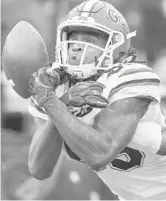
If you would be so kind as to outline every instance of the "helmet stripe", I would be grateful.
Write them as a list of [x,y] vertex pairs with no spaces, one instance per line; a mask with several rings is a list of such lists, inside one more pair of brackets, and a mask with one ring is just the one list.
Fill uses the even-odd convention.
[[88,0],[86,4],[84,4],[84,7],[82,9],[81,16],[84,17],[89,17],[91,13],[92,12],[94,7],[95,7],[96,3],[100,1],[98,0],[89,0],[89,2]]
[[77,8],[78,13],[79,11],[79,16],[81,16],[82,12],[84,7],[87,2],[86,1],[82,3],[80,8]]
[[95,7],[99,2],[100,1],[96,1],[93,5],[89,14],[89,18],[93,13],[95,11],[93,11]]

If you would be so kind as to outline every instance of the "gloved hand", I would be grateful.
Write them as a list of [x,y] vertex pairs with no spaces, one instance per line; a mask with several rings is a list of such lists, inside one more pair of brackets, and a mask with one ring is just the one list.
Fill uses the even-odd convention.
[[58,73],[54,70],[51,69],[51,66],[46,66],[48,67],[43,67],[39,69],[39,70],[32,74],[32,76],[29,82],[29,91],[31,95],[32,95],[34,100],[35,100],[39,107],[42,107],[42,104],[49,98],[55,96],[55,89],[58,85],[60,81],[60,77]]
[[63,95],[60,99],[62,102],[66,104],[66,106],[81,107],[86,105],[95,108],[103,108],[107,107],[109,103],[107,99],[101,95],[103,91],[104,87],[104,85],[98,82],[92,81],[88,81],[84,82],[80,82],[71,87],[68,92]]

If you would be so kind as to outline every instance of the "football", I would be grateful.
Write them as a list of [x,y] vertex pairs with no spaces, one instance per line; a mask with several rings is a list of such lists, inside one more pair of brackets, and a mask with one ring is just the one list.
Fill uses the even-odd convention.
[[40,68],[44,66],[49,64],[49,58],[47,48],[45,43],[43,39],[37,30],[29,23],[25,21],[19,21],[10,32],[7,37],[3,48],[2,55],[2,63],[3,69],[8,80],[11,85],[17,94],[26,99],[30,97],[30,93],[28,91],[29,81],[32,74]]

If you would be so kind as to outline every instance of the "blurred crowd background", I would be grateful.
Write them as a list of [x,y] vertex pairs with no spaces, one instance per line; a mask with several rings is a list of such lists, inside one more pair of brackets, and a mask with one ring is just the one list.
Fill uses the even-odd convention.
[[[1,158],[1,174],[2,178],[1,193],[1,198],[7,200],[30,200],[34,199],[57,200],[105,200],[115,199],[114,195],[107,188],[97,177],[93,172],[83,165],[69,159],[64,154],[62,162],[59,166],[59,173],[57,178],[53,177],[43,181],[36,180],[29,175],[27,164],[27,158],[28,148],[35,129],[32,117],[28,113],[28,106],[29,100],[25,100],[19,97],[10,87],[4,75],[2,66],[1,71]],[[132,45],[139,51],[139,60],[146,59],[150,67],[154,69],[159,76],[161,81],[162,109],[166,115],[166,25],[166,0],[106,0],[115,6],[125,17],[130,27],[131,31],[137,30],[137,36],[132,41]],[[56,29],[58,24],[62,22],[67,12],[83,0],[1,0],[1,52],[5,41],[8,34],[17,22],[24,20],[32,24],[39,32],[46,42],[49,54],[50,62],[54,62],[54,50],[56,42]]]

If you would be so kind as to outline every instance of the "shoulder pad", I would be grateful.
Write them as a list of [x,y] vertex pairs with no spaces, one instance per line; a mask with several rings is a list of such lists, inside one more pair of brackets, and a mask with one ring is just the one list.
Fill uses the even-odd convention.
[[119,68],[115,66],[116,67],[113,67],[118,69],[113,69],[111,73],[110,72],[108,73],[107,82],[107,87],[111,87],[110,92],[108,97],[110,101],[111,102],[120,99],[135,97],[142,97],[155,100],[160,101],[160,97],[159,88],[160,80],[156,73],[155,74],[154,70],[147,66],[143,64],[136,63],[132,63],[130,64],[124,64],[119,66]]

